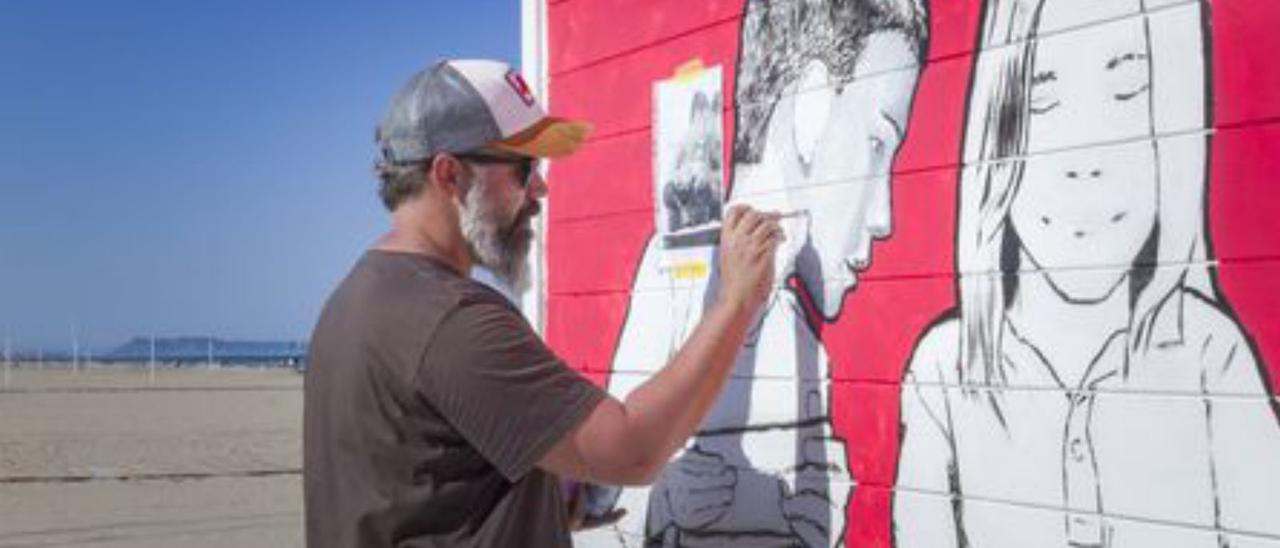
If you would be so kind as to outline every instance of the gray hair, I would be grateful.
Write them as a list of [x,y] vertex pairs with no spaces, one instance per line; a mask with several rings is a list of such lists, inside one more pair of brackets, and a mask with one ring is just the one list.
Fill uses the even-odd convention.
[[379,181],[378,194],[383,204],[388,211],[393,211],[402,203],[418,195],[426,185],[426,169],[430,161],[407,164],[392,164],[380,162],[374,166],[375,172]]

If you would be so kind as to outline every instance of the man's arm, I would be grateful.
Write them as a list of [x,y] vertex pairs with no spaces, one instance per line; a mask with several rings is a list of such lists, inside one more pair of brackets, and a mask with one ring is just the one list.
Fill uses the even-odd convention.
[[675,451],[684,444],[704,418],[722,388],[745,339],[746,332],[773,284],[773,258],[782,235],[777,214],[760,213],[742,205],[728,211],[722,229],[719,263],[722,284],[717,299],[686,342],[666,366],[620,401],[611,397],[603,399],[582,423],[556,443],[538,464],[541,468],[562,475],[603,484],[650,484]]

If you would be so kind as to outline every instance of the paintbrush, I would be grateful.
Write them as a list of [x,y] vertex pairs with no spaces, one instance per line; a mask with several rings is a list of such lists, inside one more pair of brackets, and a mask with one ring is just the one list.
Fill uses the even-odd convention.
[[[809,211],[806,209],[798,209],[795,210],[778,213],[778,219],[781,220],[805,217],[809,217]],[[714,233],[711,235],[710,242],[713,245],[718,245],[720,238],[720,227],[716,225]]]

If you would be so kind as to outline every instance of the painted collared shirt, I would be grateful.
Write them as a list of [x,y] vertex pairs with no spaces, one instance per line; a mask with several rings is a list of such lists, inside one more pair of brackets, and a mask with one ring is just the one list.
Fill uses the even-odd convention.
[[[845,504],[854,485],[846,461],[843,440],[834,437],[829,414],[830,363],[820,341],[806,323],[791,291],[775,291],[760,313],[724,387],[690,444],[723,465],[735,478],[729,499],[718,501],[714,519],[697,519],[699,501],[685,501],[677,494],[704,491],[700,478],[665,474],[651,488],[623,489],[617,505],[631,510],[618,524],[618,534],[639,544],[645,539],[627,536],[644,531],[658,545],[837,545],[844,530]],[[666,364],[699,323],[706,304],[710,280],[677,280],[663,260],[660,238],[654,236],[649,243],[637,273],[625,325],[618,344],[607,390],[621,400]],[[680,469],[679,461],[692,451],[680,450],[667,470]],[[809,526],[820,531],[807,537],[795,531]]]
[[1215,305],[1194,292],[1183,292],[1158,311],[1157,324],[1175,325],[1179,335],[1130,351],[1130,331],[1115,331],[1100,348],[1078,386],[1065,384],[1037,347],[1006,322],[999,357],[1006,381],[1002,387],[960,385],[957,321],[939,324],[922,339],[904,381],[902,404],[903,440],[894,505],[895,533],[899,546],[1241,546],[1265,542],[1265,535],[1280,535],[1280,473],[1280,426],[1253,355],[1238,326]]

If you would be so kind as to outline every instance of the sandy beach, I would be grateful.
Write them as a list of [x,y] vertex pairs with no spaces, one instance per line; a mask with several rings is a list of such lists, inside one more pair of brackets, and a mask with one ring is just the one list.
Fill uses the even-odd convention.
[[14,368],[0,392],[0,547],[298,546],[302,545],[301,448],[302,376],[290,370],[226,368],[160,368],[152,378],[146,368],[88,367],[75,372],[67,368]]

